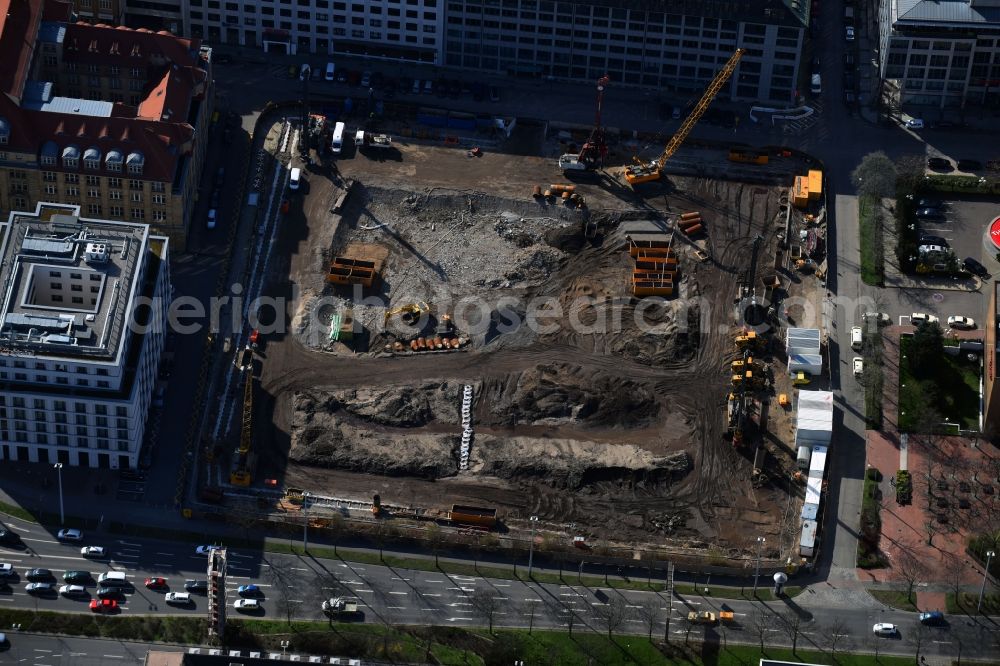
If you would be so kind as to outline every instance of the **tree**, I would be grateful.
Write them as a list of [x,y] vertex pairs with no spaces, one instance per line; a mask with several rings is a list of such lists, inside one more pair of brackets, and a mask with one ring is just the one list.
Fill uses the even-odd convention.
[[914,377],[925,378],[931,377],[939,366],[944,352],[943,333],[939,323],[922,323],[917,327],[910,344],[907,362]]
[[425,538],[434,555],[435,561],[435,567],[439,569],[439,555],[441,535],[442,530],[436,522],[429,523],[425,529]]
[[915,660],[918,665],[920,663],[921,651],[924,646],[930,641],[930,634],[927,626],[921,623],[917,623],[909,633],[909,642],[913,645],[915,652]]
[[864,196],[879,199],[893,196],[895,192],[897,173],[896,168],[891,159],[882,150],[864,156],[861,162],[854,170],[851,175],[851,181],[856,187],[860,196]]
[[912,602],[912,598],[913,590],[917,583],[921,581],[927,573],[927,568],[923,561],[916,556],[909,547],[903,545],[893,567],[896,571],[902,581],[906,583],[907,587],[907,599]]
[[765,641],[772,626],[771,618],[768,612],[762,609],[755,609],[749,616],[749,626],[753,634],[758,640],[761,652],[763,653],[765,648]]
[[624,622],[628,614],[628,608],[624,598],[619,595],[615,595],[605,604],[595,607],[595,613],[607,630],[609,638]]
[[804,619],[800,614],[793,611],[787,611],[781,615],[782,622],[782,626],[792,643],[792,652],[796,654],[797,646],[797,641],[800,636]]
[[839,647],[848,648],[850,641],[850,636],[847,623],[843,618],[836,618],[826,627],[825,636],[827,645],[834,658]]
[[334,555],[338,555],[337,550],[339,537],[343,530],[344,526],[344,517],[339,513],[334,513],[329,517],[327,529],[329,530],[333,541]]
[[913,154],[901,156],[895,161],[897,190],[908,193],[915,193],[919,186],[923,183],[926,171],[926,156]]
[[952,593],[957,600],[963,590],[965,576],[967,568],[961,557],[957,556],[953,554],[949,554],[943,566],[944,579],[948,584]]
[[525,600],[523,608],[528,618],[529,622],[528,631],[529,635],[533,632],[533,621],[537,611],[537,602],[530,599]]
[[648,637],[651,642],[652,638],[652,632],[659,620],[660,608],[661,601],[657,595],[644,599],[636,610],[639,617],[646,625],[648,630]]
[[493,625],[495,617],[501,607],[501,602],[496,596],[496,591],[486,586],[477,588],[470,598],[473,608],[481,617],[487,621],[490,633],[493,634]]

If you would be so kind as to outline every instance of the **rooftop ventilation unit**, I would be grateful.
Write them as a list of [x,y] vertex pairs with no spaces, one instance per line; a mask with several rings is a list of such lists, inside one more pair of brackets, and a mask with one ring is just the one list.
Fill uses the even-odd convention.
[[88,263],[106,263],[108,260],[108,248],[106,244],[102,243],[89,243],[86,245],[85,256],[85,261]]

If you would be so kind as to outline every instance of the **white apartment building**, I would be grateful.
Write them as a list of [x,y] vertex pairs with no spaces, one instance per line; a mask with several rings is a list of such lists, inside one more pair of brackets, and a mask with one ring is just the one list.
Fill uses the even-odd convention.
[[941,107],[962,108],[970,104],[988,106],[1000,103],[1000,0],[883,0],[880,5],[879,63],[883,78],[897,89],[901,104],[932,105]]
[[0,231],[0,459],[119,469],[136,467],[166,332],[166,315],[170,292],[167,238],[150,235],[149,225],[81,218],[79,205],[39,203],[34,213],[12,212]]

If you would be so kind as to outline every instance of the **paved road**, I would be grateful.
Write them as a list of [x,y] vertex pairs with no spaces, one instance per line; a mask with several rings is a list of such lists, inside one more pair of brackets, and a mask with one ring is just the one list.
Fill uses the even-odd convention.
[[0,653],[0,663],[30,664],[34,666],[106,666],[111,663],[120,666],[144,665],[148,650],[153,649],[164,651],[183,651],[180,647],[147,644],[123,641],[67,637],[55,637],[46,635],[14,632],[8,632],[9,647],[6,653]]

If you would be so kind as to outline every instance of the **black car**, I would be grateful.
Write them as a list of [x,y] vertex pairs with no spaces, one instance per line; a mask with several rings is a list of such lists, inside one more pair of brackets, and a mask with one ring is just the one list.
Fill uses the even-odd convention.
[[953,128],[957,126],[955,122],[944,120],[934,121],[929,124],[929,127],[933,129],[944,129]]
[[941,210],[936,208],[921,208],[916,211],[916,217],[919,219],[941,219],[943,215]]
[[26,576],[27,580],[31,582],[43,582],[52,580],[54,577],[50,570],[42,568],[35,568],[27,571]]
[[983,166],[980,161],[971,159],[960,159],[957,163],[958,170],[969,172],[982,170]]
[[500,101],[501,99],[500,89],[495,86],[489,86],[488,92],[490,101],[495,103]]
[[982,278],[986,278],[990,277],[990,273],[983,264],[971,257],[967,257],[963,261],[964,268],[971,273]]
[[186,591],[195,593],[206,594],[208,590],[208,582],[205,580],[185,580],[184,587]]
[[844,54],[844,61],[843,65],[845,71],[851,70],[855,67],[856,63],[854,54],[850,52]]
[[120,588],[112,587],[101,587],[96,590],[96,596],[101,599],[112,599],[119,600],[122,596],[122,591]]
[[228,54],[220,53],[214,53],[212,59],[213,63],[220,64],[227,64],[232,62],[232,56]]
[[347,82],[347,71],[341,69],[337,71],[335,78],[336,82],[342,84]]
[[20,536],[11,530],[4,528],[0,528],[0,544],[5,545],[14,545],[20,542]]
[[920,245],[935,245],[947,248],[949,244],[945,238],[938,236],[921,234],[920,239]]
[[936,157],[931,157],[933,158],[928,158],[927,163],[929,168],[939,170],[951,170],[951,163],[948,159]]
[[918,208],[929,208],[938,209],[943,208],[944,204],[941,200],[928,198],[921,198],[917,203]]

